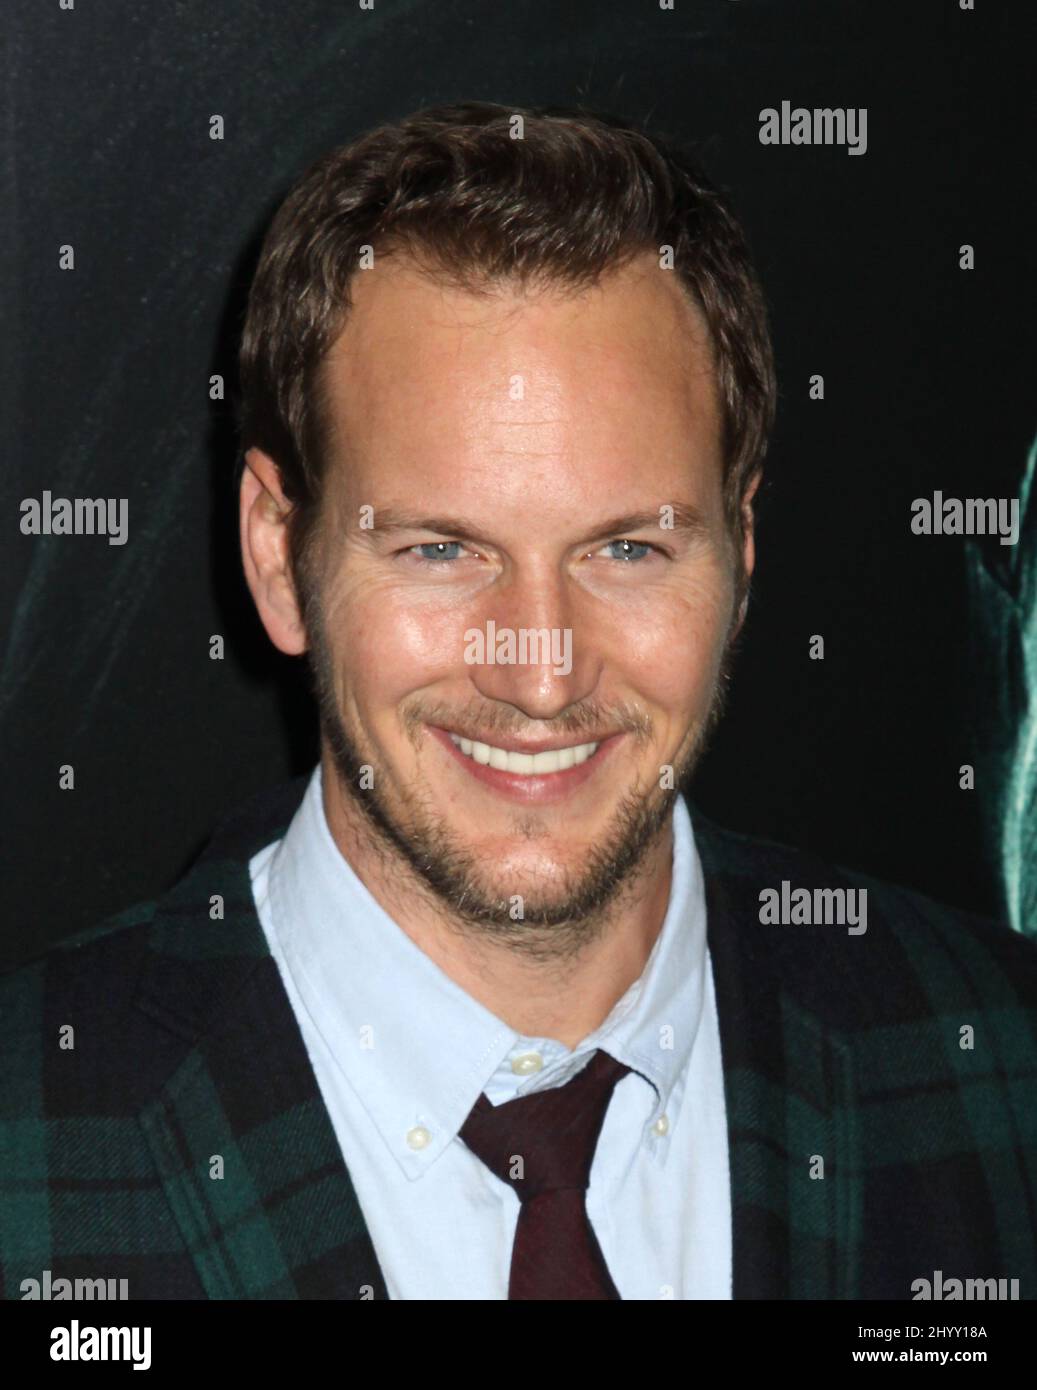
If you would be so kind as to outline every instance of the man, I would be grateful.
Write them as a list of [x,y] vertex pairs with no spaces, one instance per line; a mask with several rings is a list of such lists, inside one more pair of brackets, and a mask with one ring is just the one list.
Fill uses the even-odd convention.
[[472,104],[425,112],[328,155],[295,187],[272,223],[252,288],[242,346],[241,550],[249,589],[274,646],[310,660],[320,707],[323,755],[312,777],[240,812],[167,899],[132,911],[3,980],[3,1291],[12,1298],[44,1268],[64,1277],[126,1277],[131,1298],[551,1299],[914,1298],[938,1278],[1018,1280],[1024,1298],[1037,1292],[1034,1249],[1037,951],[1012,931],[709,823],[680,795],[718,715],[755,562],[753,511],[776,394],[765,310],[740,229],[719,193],[681,156],[610,119]]

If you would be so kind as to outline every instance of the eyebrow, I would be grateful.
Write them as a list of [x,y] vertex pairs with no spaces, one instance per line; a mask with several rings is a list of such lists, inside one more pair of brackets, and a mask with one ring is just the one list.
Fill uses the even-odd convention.
[[[700,509],[687,502],[672,502],[647,510],[617,515],[597,525],[593,532],[582,537],[581,543],[614,538],[633,532],[652,529],[663,529],[670,533],[682,533],[695,537],[707,536],[709,528]],[[412,512],[400,507],[390,505],[374,509],[374,533],[388,535],[405,531],[424,531],[482,544],[488,539],[476,524],[463,518]],[[664,505],[672,510],[672,526],[660,528],[661,512]]]

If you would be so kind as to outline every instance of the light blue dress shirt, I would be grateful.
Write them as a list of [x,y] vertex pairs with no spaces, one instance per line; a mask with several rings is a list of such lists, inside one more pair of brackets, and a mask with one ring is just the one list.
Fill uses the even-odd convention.
[[286,835],[257,854],[249,864],[258,914],[286,988],[386,1281],[393,1299],[507,1299],[511,1252],[520,1205],[517,1195],[467,1148],[458,1133],[481,1091],[496,1105],[530,1091],[563,1085],[601,1048],[632,1069],[616,1085],[595,1151],[586,1210],[622,1299],[727,1299],[731,1297],[731,1217],[727,1128],[719,1031],[707,941],[703,878],[687,806],[678,798],[673,815],[674,858],[670,898],[664,922],[642,975],[616,1004],[604,1023],[572,1050],[554,1039],[520,1036],[448,977],[383,910],[336,847],[324,817],[319,765]]

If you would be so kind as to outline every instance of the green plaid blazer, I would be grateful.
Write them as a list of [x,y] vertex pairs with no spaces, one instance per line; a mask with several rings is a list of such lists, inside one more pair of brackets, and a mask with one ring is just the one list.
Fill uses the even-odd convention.
[[[730,1147],[735,1299],[910,1299],[917,1278],[1016,1278],[1022,1299],[1037,1297],[1037,945],[1006,927],[949,910],[918,895],[825,865],[806,854],[721,830],[690,807],[706,880],[708,931],[719,1011]],[[28,1278],[127,1278],[130,1299],[359,1299],[389,1296],[369,1233],[287,997],[254,908],[247,864],[253,853],[284,832],[305,788],[302,779],[257,799],[222,827],[191,871],[163,900],[132,909],[0,978],[0,1273],[3,1297],[18,1299]],[[806,887],[868,888],[868,931],[855,937],[838,925],[763,925],[759,893],[784,881]],[[223,921],[209,915],[215,894],[226,904]],[[210,1177],[213,1155],[223,1158],[224,1177]],[[74,1028],[74,1048],[60,1046],[64,1026]]]

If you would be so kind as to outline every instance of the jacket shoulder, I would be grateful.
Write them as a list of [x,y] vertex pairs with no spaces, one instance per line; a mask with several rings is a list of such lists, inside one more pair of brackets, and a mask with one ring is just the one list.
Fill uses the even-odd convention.
[[[74,1032],[65,1035],[70,1052],[77,1046],[76,1034],[112,1033],[114,1023],[128,1011],[146,945],[147,934],[159,904],[155,900],[137,903],[93,926],[50,945],[40,953],[0,974],[0,1037],[6,1064],[0,1071],[0,1096],[8,1084],[23,1088],[32,1077],[41,1077],[41,1060],[50,1052],[49,1043],[58,1048],[60,1030],[69,1024]],[[96,1027],[103,1019],[103,1031]]]
[[[230,984],[268,951],[254,910],[248,862],[257,851],[283,834],[304,792],[307,778],[302,777],[262,790],[225,817],[191,867],[163,897],[139,902],[95,925],[51,945],[32,958],[0,974],[0,1036],[11,1050],[20,1035],[28,1048],[41,1046],[41,1038],[60,1022],[78,1022],[77,1031],[97,1041],[125,1039],[127,1046],[141,1026],[132,1006],[139,1000],[152,1012],[165,1013],[160,993],[179,1006],[179,1031],[190,1033],[192,1018],[202,1018],[212,995]],[[141,994],[139,984],[146,973],[156,987]],[[125,1062],[115,1070],[119,1076],[131,1070]],[[18,1067],[0,1069],[9,1079]]]
[[[823,991],[828,969],[859,994],[888,994],[890,1002],[913,998],[916,1013],[978,1005],[1037,1008],[1037,940],[1011,928],[1007,923],[953,907],[921,892],[876,877],[779,842],[730,830],[693,811],[695,838],[705,875],[720,881],[728,900],[739,907],[739,920],[793,986],[810,979]],[[811,898],[837,908],[848,901],[863,917],[850,935],[847,927],[831,922],[769,924],[760,920],[761,895],[767,890],[780,899],[783,883],[788,885],[783,902],[787,904],[794,889],[806,889]]]

